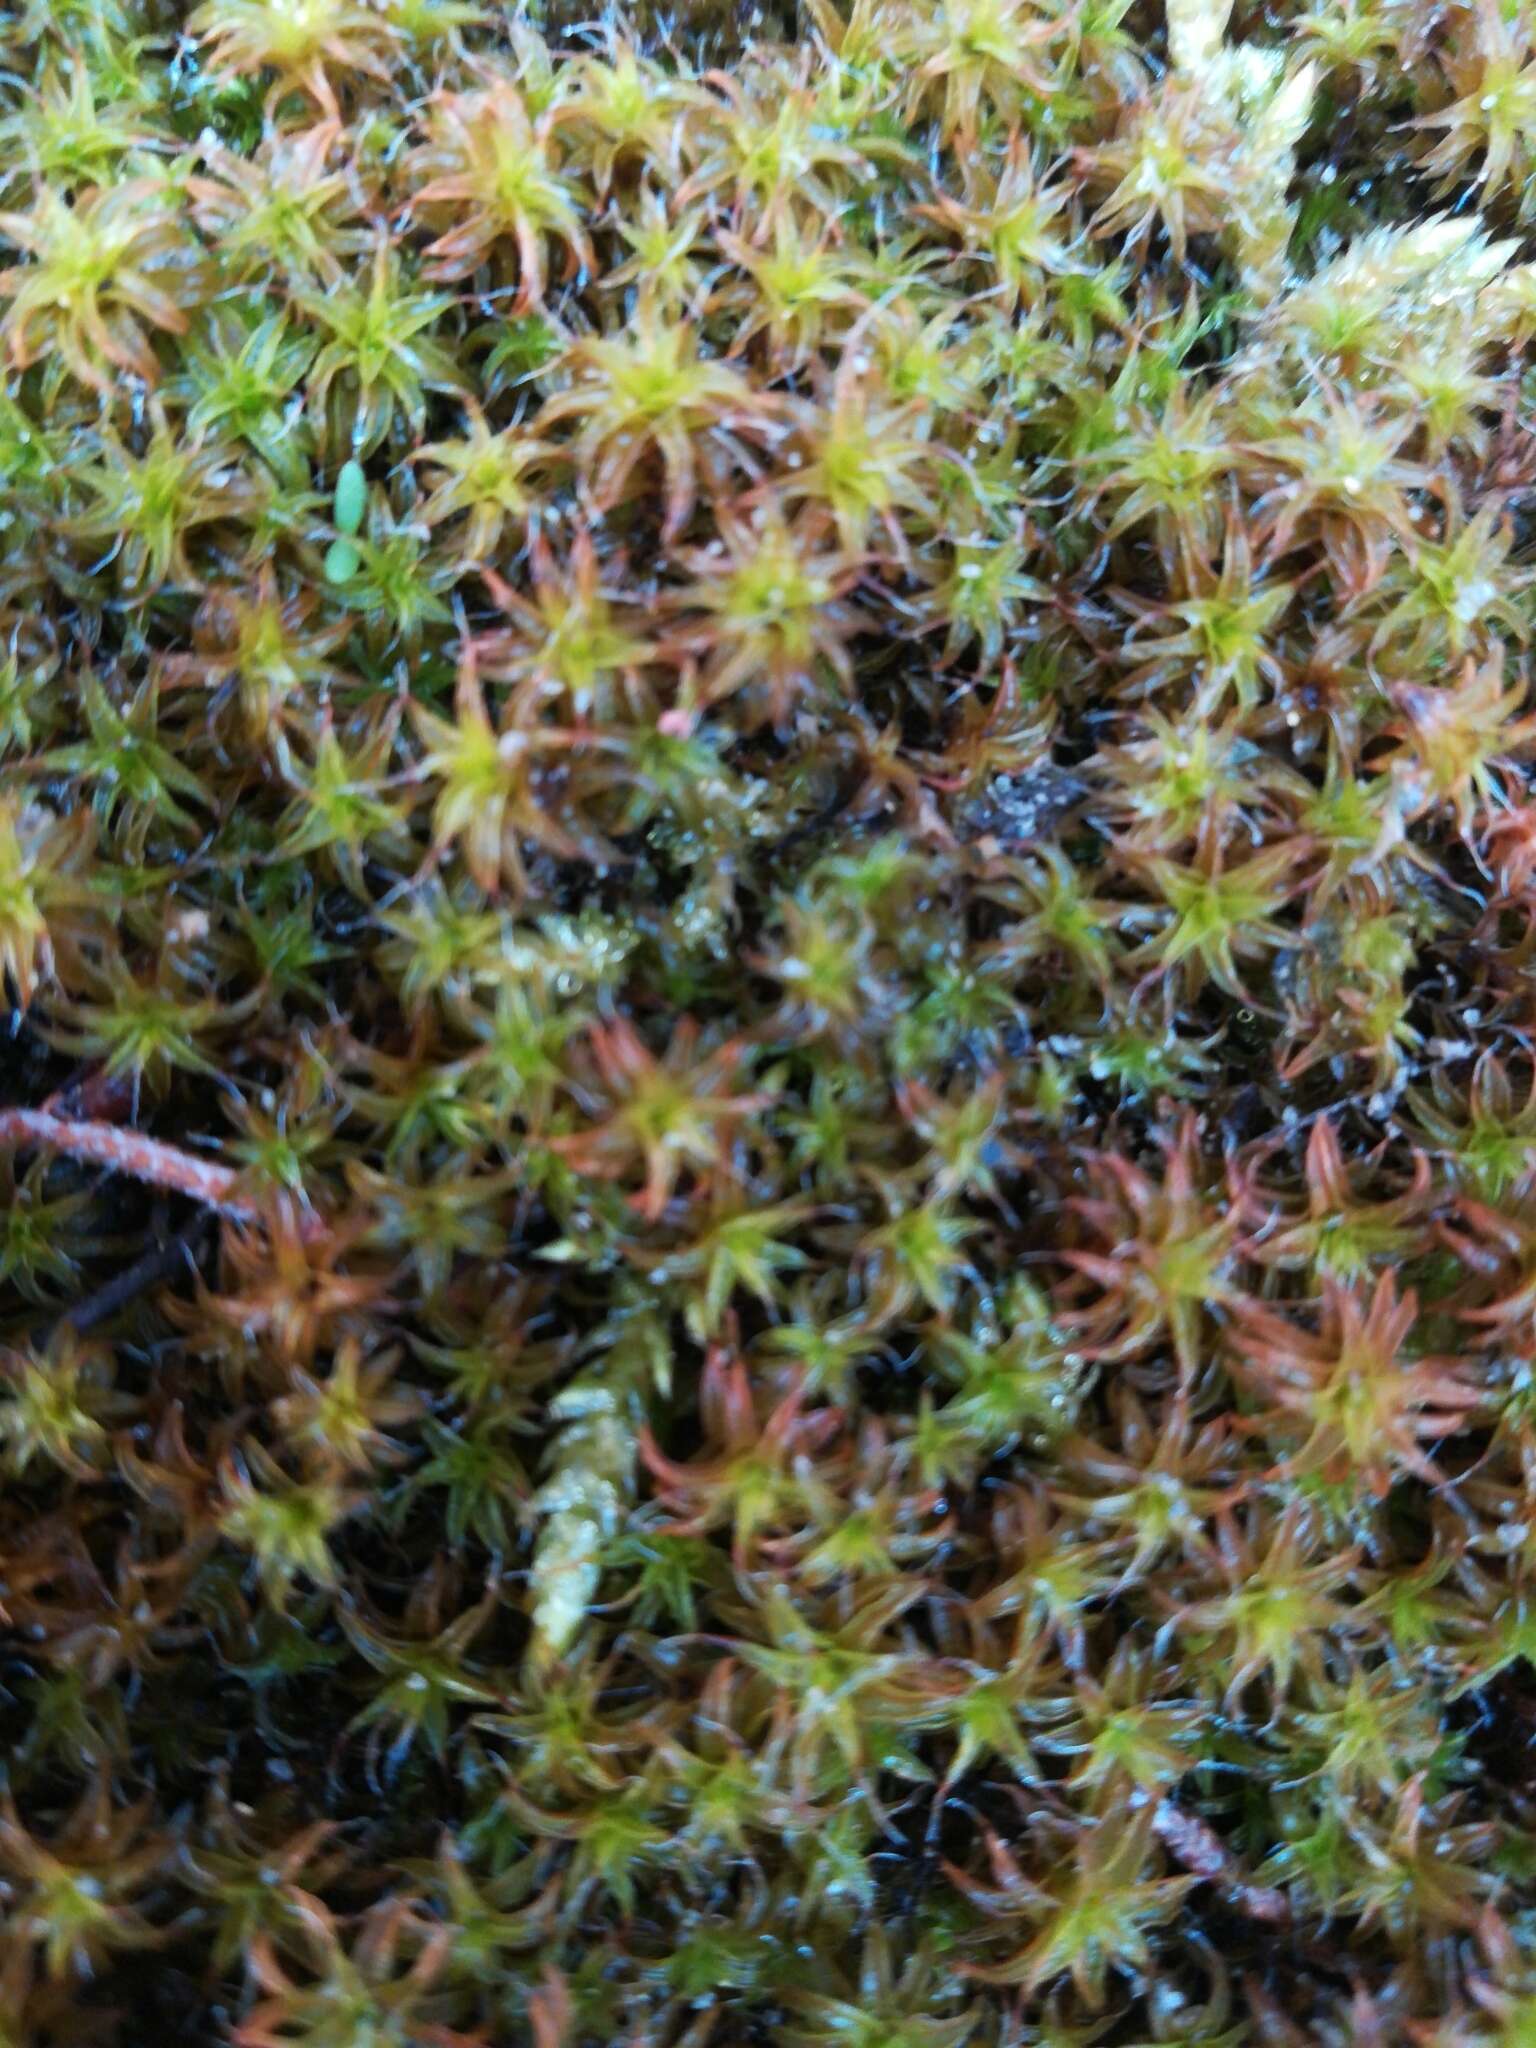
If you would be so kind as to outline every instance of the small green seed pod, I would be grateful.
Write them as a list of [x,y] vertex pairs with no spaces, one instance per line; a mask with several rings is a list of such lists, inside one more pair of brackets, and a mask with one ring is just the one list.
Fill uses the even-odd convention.
[[324,560],[324,573],[327,581],[333,584],[346,582],[357,572],[360,558],[350,539],[339,538],[330,545]]
[[356,535],[361,525],[366,507],[367,485],[362,465],[355,459],[350,459],[341,468],[336,482],[334,498],[334,524],[342,535]]

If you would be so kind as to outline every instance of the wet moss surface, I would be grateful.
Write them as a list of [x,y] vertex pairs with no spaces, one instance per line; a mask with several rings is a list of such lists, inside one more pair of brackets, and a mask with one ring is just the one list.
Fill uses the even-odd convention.
[[1525,2043],[1535,2030],[1536,1128],[1532,624],[1536,24],[1501,0],[1227,7],[1218,0],[831,0],[604,15],[437,0],[24,0],[0,27],[0,1757],[0,2045],[33,2048],[182,2037],[246,2048],[961,2048]]

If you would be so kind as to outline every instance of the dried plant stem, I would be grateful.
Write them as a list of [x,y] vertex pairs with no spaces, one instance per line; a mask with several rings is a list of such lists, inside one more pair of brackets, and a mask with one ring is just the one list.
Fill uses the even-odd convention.
[[129,1266],[115,1275],[94,1293],[64,1313],[59,1323],[78,1334],[84,1334],[120,1312],[157,1283],[196,1269],[198,1252],[209,1230],[209,1217],[204,1213],[167,1241],[154,1244]]
[[42,1112],[67,1121],[97,1120],[118,1123],[131,1114],[135,1098],[133,1083],[128,1076],[109,1073],[100,1067],[86,1070],[49,1096],[41,1106]]
[[237,1178],[235,1171],[143,1134],[105,1122],[68,1120],[41,1110],[14,1108],[0,1111],[0,1148],[23,1150],[50,1147],[80,1161],[100,1165],[146,1183],[182,1195],[242,1221],[256,1221],[256,1208],[233,1194]]
[[1195,1875],[1222,1888],[1230,1904],[1248,1918],[1274,1925],[1290,1920],[1289,1902],[1280,1890],[1248,1883],[1237,1863],[1208,1824],[1165,1798],[1157,1807],[1152,1828],[1174,1859]]

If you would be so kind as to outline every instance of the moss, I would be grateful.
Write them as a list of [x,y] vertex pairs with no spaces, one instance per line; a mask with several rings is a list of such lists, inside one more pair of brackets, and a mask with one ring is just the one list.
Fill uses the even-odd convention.
[[1536,2012],[1536,1834],[1525,1770],[1535,1709],[1536,715],[1531,696],[1536,38],[1521,9],[1467,0],[1234,7],[1215,0],[839,0],[607,10],[482,0],[26,0],[0,29],[0,965],[10,1017],[0,1075],[0,2041],[43,2048],[179,2034],[244,2048],[611,2048],[1516,2042]]

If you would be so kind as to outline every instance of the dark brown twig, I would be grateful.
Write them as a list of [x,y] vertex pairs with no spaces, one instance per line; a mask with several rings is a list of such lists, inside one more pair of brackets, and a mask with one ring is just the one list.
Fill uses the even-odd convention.
[[58,1326],[82,1335],[114,1315],[160,1281],[195,1267],[197,1255],[208,1229],[208,1216],[200,1215],[172,1237],[154,1245],[85,1299],[61,1315]]

